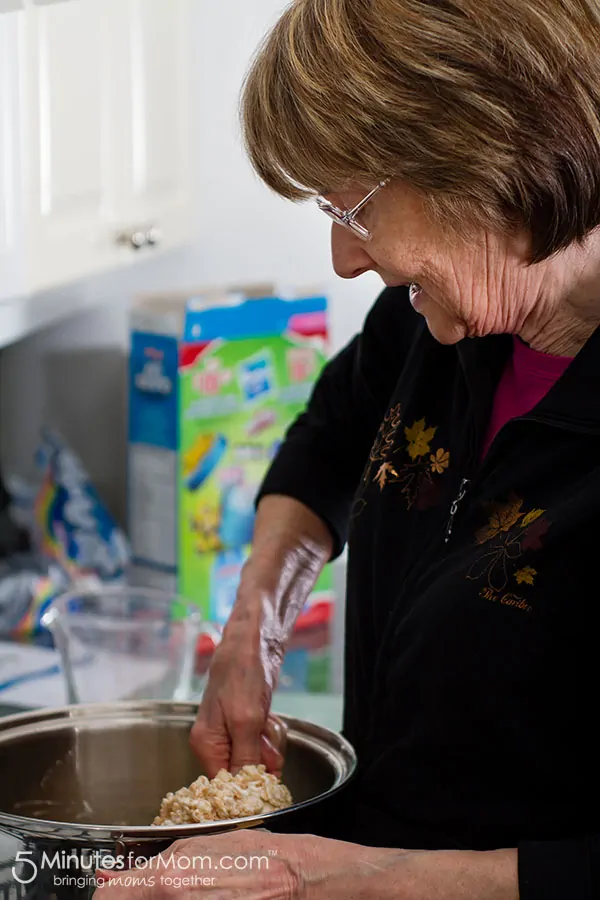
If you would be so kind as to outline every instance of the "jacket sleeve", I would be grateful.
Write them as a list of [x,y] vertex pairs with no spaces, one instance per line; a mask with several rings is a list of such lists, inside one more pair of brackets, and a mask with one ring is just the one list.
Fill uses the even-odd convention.
[[363,330],[325,367],[314,389],[308,406],[291,427],[260,489],[258,500],[270,493],[293,497],[306,505],[326,522],[334,538],[334,557],[340,554],[345,543],[352,502],[369,453],[397,382],[415,334],[422,321],[410,306],[407,288],[388,288],[382,293],[367,317]]
[[583,900],[598,900],[600,896],[600,837],[589,837],[576,840],[529,842],[522,843],[519,847],[519,886],[520,900]]

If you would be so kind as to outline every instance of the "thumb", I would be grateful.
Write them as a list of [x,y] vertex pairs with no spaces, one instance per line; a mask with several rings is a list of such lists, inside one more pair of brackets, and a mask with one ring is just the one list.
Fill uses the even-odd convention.
[[281,777],[283,768],[288,734],[286,724],[276,715],[270,714],[268,718],[261,738],[262,760],[268,771]]
[[280,778],[282,774],[284,762],[284,758],[279,749],[275,747],[269,738],[264,733],[261,737],[261,759],[268,772],[273,774]]
[[278,716],[271,713],[268,718],[263,732],[275,748],[285,757],[288,735],[288,731],[287,726],[283,720]]

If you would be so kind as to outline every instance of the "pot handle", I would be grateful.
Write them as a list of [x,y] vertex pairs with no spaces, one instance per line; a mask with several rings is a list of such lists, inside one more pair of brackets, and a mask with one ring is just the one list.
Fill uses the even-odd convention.
[[157,841],[155,840],[145,842],[130,840],[124,837],[120,837],[115,840],[114,851],[114,858],[119,861],[124,860],[127,867],[131,867],[134,863],[136,859],[142,858],[149,859],[157,855],[158,853],[166,851],[173,842],[172,840]]

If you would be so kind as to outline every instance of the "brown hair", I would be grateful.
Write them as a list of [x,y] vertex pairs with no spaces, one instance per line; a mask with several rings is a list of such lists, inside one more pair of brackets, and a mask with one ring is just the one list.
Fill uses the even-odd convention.
[[247,76],[242,99],[242,120],[247,151],[257,172],[272,189],[293,200],[359,183],[369,186],[387,175],[400,178],[423,193],[431,213],[455,224],[465,220],[503,231],[524,223],[532,232],[532,259],[538,261],[582,238],[600,223],[600,0],[295,0],[266,38]]

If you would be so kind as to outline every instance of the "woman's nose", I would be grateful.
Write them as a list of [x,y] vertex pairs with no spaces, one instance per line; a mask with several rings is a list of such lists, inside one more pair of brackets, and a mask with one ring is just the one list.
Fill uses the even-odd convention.
[[355,278],[374,268],[374,264],[366,249],[365,243],[348,229],[335,223],[332,226],[331,243],[333,268],[338,276],[348,279]]

